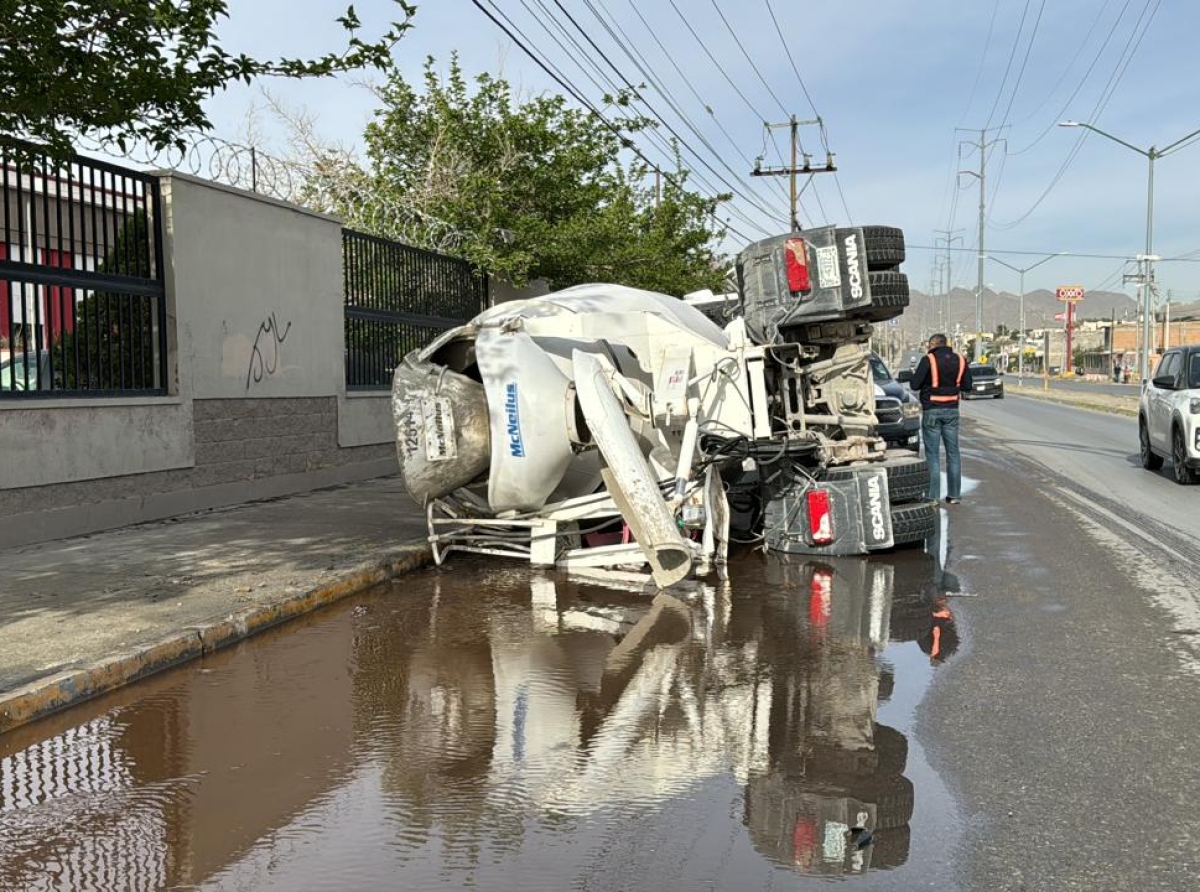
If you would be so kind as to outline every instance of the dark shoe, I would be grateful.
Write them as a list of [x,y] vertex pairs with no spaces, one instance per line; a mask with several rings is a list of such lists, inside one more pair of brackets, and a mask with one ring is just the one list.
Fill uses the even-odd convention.
[[957,498],[948,497],[944,500],[948,504],[961,504],[961,498]]

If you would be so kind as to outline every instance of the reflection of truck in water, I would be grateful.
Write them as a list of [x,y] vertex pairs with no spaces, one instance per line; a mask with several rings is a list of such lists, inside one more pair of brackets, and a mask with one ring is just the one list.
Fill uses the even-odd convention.
[[[932,563],[915,553],[898,560],[739,558],[736,587],[699,585],[688,600],[661,593],[648,606],[643,598],[568,578],[484,571],[480,583],[487,592],[485,611],[476,597],[442,598],[424,623],[414,614],[403,621],[410,640],[400,660],[363,638],[363,656],[392,681],[379,687],[400,706],[396,728],[382,739],[389,787],[424,823],[412,842],[447,836],[446,821],[479,832],[540,835],[545,824],[611,842],[634,816],[653,815],[637,832],[650,847],[667,844],[683,813],[733,810],[731,831],[741,825],[754,851],[774,864],[825,875],[898,867],[907,861],[913,801],[904,734],[877,721],[878,704],[889,695],[878,657],[887,645],[898,580],[912,593],[926,592]],[[856,825],[872,831],[873,843],[860,851],[846,836]]]
[[[858,555],[921,541],[932,532],[937,506],[925,500],[925,465],[910,454],[890,452],[878,432],[869,344],[873,324],[900,315],[908,301],[902,234],[888,227],[826,228],[756,242],[738,256],[739,315],[722,330],[692,306],[674,298],[614,285],[587,285],[495,307],[406,358],[394,376],[393,405],[402,474],[411,495],[427,509],[437,561],[453,550],[509,555],[574,569],[648,564],[656,584],[665,586],[724,563],[729,540],[762,540],[774,551]],[[618,541],[595,547],[588,533],[623,531]]]

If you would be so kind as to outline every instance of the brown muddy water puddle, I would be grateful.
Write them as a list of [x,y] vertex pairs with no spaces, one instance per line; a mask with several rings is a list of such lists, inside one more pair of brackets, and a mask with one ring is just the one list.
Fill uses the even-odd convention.
[[421,572],[218,654],[0,738],[0,889],[63,890],[459,890],[795,889],[842,877],[863,888],[952,887],[959,820],[952,800],[911,734],[915,710],[941,661],[956,659],[954,621],[935,616],[940,581],[934,556],[909,551],[879,558],[820,560],[746,554],[735,559],[731,583],[655,597],[507,563],[461,558],[441,569]]

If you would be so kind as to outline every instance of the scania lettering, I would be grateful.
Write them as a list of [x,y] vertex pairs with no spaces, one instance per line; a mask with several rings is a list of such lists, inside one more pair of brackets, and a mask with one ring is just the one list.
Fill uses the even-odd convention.
[[870,519],[872,531],[875,541],[880,542],[886,540],[886,528],[883,515],[884,507],[880,476],[872,476],[868,481]]
[[862,286],[862,279],[859,261],[859,253],[856,235],[852,234],[846,238],[845,242],[847,263],[849,272],[849,285],[852,298],[857,299],[861,298],[863,293]]

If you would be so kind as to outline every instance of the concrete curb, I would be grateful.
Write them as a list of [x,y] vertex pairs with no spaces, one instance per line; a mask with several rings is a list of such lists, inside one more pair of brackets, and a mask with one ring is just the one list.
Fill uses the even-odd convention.
[[358,566],[336,580],[306,592],[236,612],[204,626],[192,626],[158,641],[141,646],[130,652],[113,656],[83,668],[64,671],[0,694],[0,734],[148,676],[197,658],[396,577],[428,565],[433,559],[428,546],[414,544],[395,551],[383,561]]

